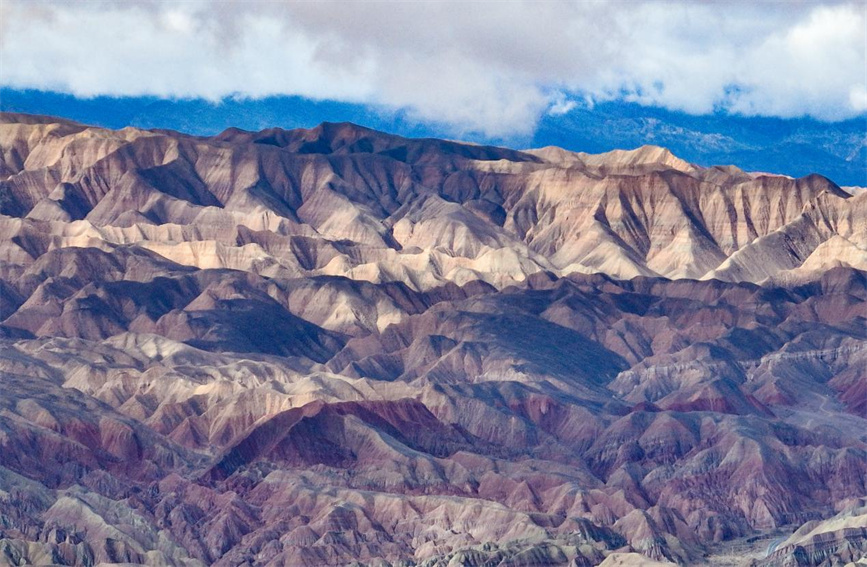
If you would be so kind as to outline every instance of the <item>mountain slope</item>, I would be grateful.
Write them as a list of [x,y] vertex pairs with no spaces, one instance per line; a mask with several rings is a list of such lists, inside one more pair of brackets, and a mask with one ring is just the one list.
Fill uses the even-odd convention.
[[[867,266],[864,193],[854,197],[819,175],[796,179],[747,173],[731,167],[701,168],[656,147],[591,155],[550,148],[525,152],[429,139],[405,139],[346,124],[325,124],[310,130],[227,131],[209,139],[165,131],[105,130],[49,118],[5,114],[0,125],[0,213],[0,560],[8,563],[202,565],[440,565],[589,565],[627,561],[695,564],[729,544],[832,517],[867,493],[867,388]],[[785,561],[802,540],[794,538],[767,562]],[[827,546],[812,537],[808,556],[820,563]]]

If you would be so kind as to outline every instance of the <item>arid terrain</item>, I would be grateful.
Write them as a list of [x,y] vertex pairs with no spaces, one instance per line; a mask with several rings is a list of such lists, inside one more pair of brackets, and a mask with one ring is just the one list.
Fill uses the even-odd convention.
[[406,139],[348,124],[324,124],[312,129],[251,132],[231,129],[211,138],[135,128],[107,130],[42,116],[1,114],[0,136],[0,565],[41,564],[478,566],[715,564],[772,566],[865,564],[867,542],[867,191],[843,189],[818,173],[801,178],[691,165],[658,146],[592,155],[550,148],[522,151],[430,139]]

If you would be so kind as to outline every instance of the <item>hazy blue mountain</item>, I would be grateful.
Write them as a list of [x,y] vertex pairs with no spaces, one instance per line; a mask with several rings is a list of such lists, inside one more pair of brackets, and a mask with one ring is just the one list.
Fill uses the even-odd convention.
[[611,102],[596,105],[592,108],[576,108],[563,116],[545,116],[534,139],[535,145],[554,145],[591,152],[607,151],[617,147],[628,148],[648,144],[664,146],[680,157],[701,165],[733,164],[745,169],[803,176],[814,172],[822,174],[843,185],[864,185],[867,181],[867,117],[832,123],[825,123],[807,118],[789,119],[735,116],[723,113],[697,116],[633,104]]
[[[544,116],[534,135],[507,139],[491,139],[472,134],[461,136],[468,141],[509,145],[513,147],[535,147],[553,145],[576,151],[600,152],[618,148],[630,149],[645,144],[665,146],[684,159],[703,165],[733,164],[745,169],[801,176],[814,172],[825,175],[841,185],[867,185],[867,116],[834,123],[826,123],[807,118],[788,119],[734,116],[723,112],[699,116],[623,102],[606,102],[589,107],[580,105],[564,114]],[[453,137],[453,133],[440,125],[419,123],[402,111],[394,111],[365,105],[282,96],[255,100],[228,98],[216,104],[202,99],[169,100],[152,97],[99,97],[83,99],[64,94],[29,90],[0,89],[0,110],[52,115],[112,128],[130,125],[145,128],[165,128],[203,135],[212,135],[232,126],[253,131],[276,126],[287,128],[311,127],[324,121],[337,122],[347,121],[406,136],[425,137]]]

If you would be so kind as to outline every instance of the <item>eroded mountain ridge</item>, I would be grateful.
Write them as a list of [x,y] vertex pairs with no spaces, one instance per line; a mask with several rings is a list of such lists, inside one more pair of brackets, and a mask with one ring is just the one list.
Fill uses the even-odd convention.
[[865,491],[867,380],[865,273],[867,266],[867,192],[852,196],[819,174],[800,179],[691,165],[656,146],[591,156],[552,148],[524,152],[443,141],[405,139],[346,124],[325,124],[310,130],[227,131],[212,138],[130,129],[110,131],[42,117],[4,114],[0,128],[0,319],[3,410],[0,414],[0,551],[10,562],[311,565],[348,563],[597,564],[614,551],[634,551],[656,560],[697,563],[718,543],[856,510]]

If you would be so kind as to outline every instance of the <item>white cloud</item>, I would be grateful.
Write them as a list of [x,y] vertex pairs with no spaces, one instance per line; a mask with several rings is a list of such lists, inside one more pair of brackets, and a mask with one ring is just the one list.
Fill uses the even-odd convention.
[[530,133],[543,113],[568,113],[576,104],[619,98],[702,114],[722,106],[739,113],[784,116],[810,115],[822,119],[841,119],[867,111],[867,8],[864,3],[754,2],[488,2],[482,3],[308,2],[290,3],[209,1],[69,2],[6,0],[0,9],[0,81],[5,86],[59,90],[82,96],[101,94],[220,98],[238,94],[254,97],[283,94],[374,104],[406,109],[411,117],[450,126],[455,133],[477,132],[493,138]]
[[863,112],[867,111],[867,86],[858,85],[860,86],[855,86],[850,89],[849,96],[850,106],[856,111]]
[[561,116],[567,114],[578,106],[578,101],[570,99],[563,93],[558,93],[552,101],[547,111],[550,116]]

